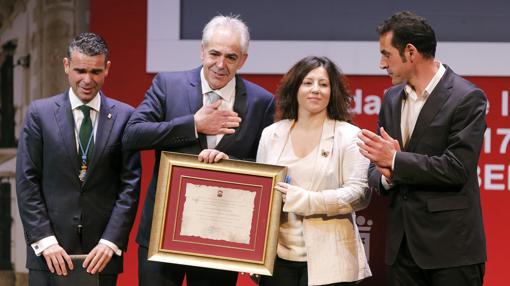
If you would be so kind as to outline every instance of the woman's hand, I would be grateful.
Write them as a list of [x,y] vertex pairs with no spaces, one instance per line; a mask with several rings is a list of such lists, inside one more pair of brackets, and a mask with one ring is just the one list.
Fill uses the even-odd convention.
[[275,189],[281,193],[282,195],[282,199],[285,204],[286,198],[287,193],[288,191],[290,186],[292,186],[288,184],[283,182],[279,182],[275,185]]
[[216,163],[222,160],[223,159],[229,159],[228,155],[222,152],[215,149],[203,149],[198,156],[198,160],[201,162],[208,163]]

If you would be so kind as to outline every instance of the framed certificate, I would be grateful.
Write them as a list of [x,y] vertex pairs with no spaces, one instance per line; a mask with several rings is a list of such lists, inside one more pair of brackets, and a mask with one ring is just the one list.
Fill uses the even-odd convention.
[[280,181],[284,181],[286,174],[286,167],[233,160],[223,160],[218,163],[210,164],[199,162],[197,156],[162,151],[161,156],[148,256],[148,260],[265,275],[272,275],[277,243],[282,199],[280,193],[274,190],[274,185]]

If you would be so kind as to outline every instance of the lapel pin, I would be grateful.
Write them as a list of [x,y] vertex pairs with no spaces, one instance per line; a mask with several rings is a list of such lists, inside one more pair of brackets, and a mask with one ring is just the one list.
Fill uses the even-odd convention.
[[324,157],[328,157],[330,152],[325,150],[321,150],[321,156]]
[[110,113],[108,113],[107,116],[108,119],[111,119],[112,118],[112,114]]

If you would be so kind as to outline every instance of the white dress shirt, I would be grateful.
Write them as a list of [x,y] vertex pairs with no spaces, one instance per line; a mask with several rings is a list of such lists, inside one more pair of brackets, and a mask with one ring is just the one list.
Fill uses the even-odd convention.
[[[402,102],[401,119],[401,133],[403,138],[408,133],[408,138],[404,138],[402,143],[407,144],[406,139],[410,140],[416,124],[419,115],[424,105],[445,73],[446,69],[440,62],[436,61],[438,66],[438,70],[426,87],[421,95],[418,95],[415,90],[411,86],[407,84],[404,89],[406,95]],[[385,176],[381,176],[381,182],[386,191],[393,186]],[[396,152],[394,153],[391,169],[394,170],[394,167]]]
[[[206,79],[205,79],[203,67],[200,72],[201,83],[203,98],[203,104],[204,106],[209,104],[209,97],[208,93],[212,91],[219,95],[222,100],[222,102],[218,109],[226,111],[233,111],[234,104],[235,100],[236,82],[236,77],[232,78],[224,87],[217,90],[213,90],[209,85]],[[207,135],[210,136],[216,136],[216,144],[221,140],[224,134],[218,134],[216,135]],[[209,149],[213,146],[208,146]]]
[[[69,93],[69,97],[73,114],[75,124],[74,126],[77,149],[79,152],[79,146],[78,142],[79,136],[79,129],[82,123],[84,117],[83,112],[78,108],[83,105],[90,106],[90,117],[93,128],[93,132],[94,134],[93,139],[95,144],[96,134],[97,128],[96,119],[100,110],[101,100],[99,95],[96,95],[92,100],[85,104],[75,95],[70,87]],[[83,148],[86,148],[86,141],[81,143],[85,145]]]

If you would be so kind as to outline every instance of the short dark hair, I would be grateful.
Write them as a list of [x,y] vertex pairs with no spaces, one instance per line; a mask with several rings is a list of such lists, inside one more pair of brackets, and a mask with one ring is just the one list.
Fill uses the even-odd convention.
[[105,40],[100,36],[96,34],[89,32],[85,32],[80,34],[73,39],[69,45],[67,53],[68,59],[71,60],[71,55],[73,50],[88,56],[105,55],[105,65],[108,61],[109,57],[109,52],[107,44]]
[[418,51],[426,58],[434,58],[435,56],[437,42],[434,30],[432,28],[424,17],[419,16],[409,11],[404,11],[396,13],[387,19],[376,29],[380,36],[393,31],[392,45],[399,50],[401,56],[403,57],[406,44],[411,44],[415,46]]
[[327,72],[330,83],[330,87],[331,91],[330,98],[327,108],[327,116],[331,119],[350,122],[351,116],[349,109],[351,102],[351,97],[349,93],[346,79],[338,66],[327,57],[308,56],[297,62],[284,76],[281,81],[276,93],[277,99],[277,111],[276,120],[287,119],[297,119],[298,115],[298,103],[297,96],[299,88],[307,74],[311,71],[319,67],[323,67]]

